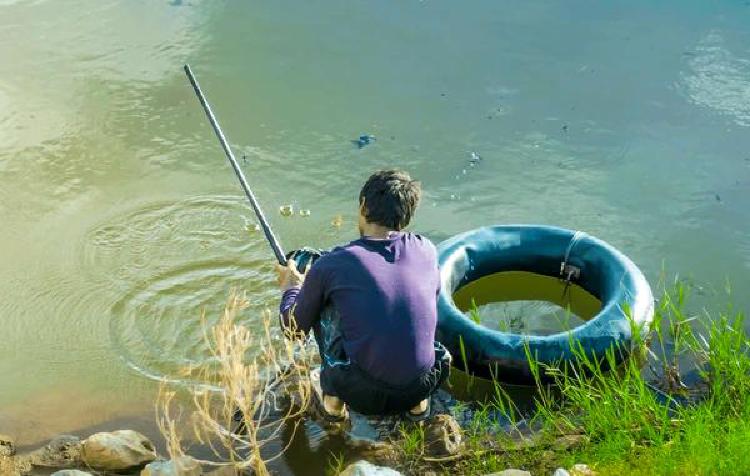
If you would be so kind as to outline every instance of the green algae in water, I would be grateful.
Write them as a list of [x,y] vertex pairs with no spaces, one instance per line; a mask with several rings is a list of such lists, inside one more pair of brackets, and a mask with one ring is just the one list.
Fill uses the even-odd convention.
[[601,310],[601,302],[578,285],[572,284],[566,289],[564,282],[554,277],[544,276],[528,272],[511,271],[498,273],[483,277],[464,286],[454,293],[454,303],[474,321],[492,329],[509,332],[533,335],[549,335],[570,330],[584,323],[596,315]]

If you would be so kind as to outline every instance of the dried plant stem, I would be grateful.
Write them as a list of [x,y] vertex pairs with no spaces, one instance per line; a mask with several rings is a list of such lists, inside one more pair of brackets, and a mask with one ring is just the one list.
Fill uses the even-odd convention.
[[[189,389],[192,415],[192,431],[195,438],[210,448],[216,457],[216,461],[200,461],[205,464],[218,465],[230,465],[238,469],[252,469],[256,475],[268,475],[267,463],[283,454],[290,442],[272,457],[264,456],[261,451],[270,441],[277,440],[285,425],[293,425],[293,435],[309,405],[312,394],[309,377],[309,371],[314,353],[309,351],[304,341],[294,329],[285,329],[281,338],[274,332],[274,320],[269,311],[262,312],[262,328],[257,332],[238,322],[238,314],[249,306],[245,298],[232,290],[220,320],[210,328],[203,314],[204,339],[209,353],[208,363],[194,369],[198,378],[206,386]],[[176,406],[174,391],[168,390],[165,382],[160,391],[157,403],[157,420],[171,458],[183,455],[182,438],[177,430],[180,412],[174,417],[172,408]],[[218,387],[222,391],[212,391],[210,387]]]

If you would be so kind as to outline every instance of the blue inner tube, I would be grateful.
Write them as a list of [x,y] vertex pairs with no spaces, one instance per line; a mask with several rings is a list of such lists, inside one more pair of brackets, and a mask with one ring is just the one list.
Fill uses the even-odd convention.
[[[460,369],[464,364],[475,374],[515,383],[532,383],[533,379],[524,347],[527,342],[531,353],[540,363],[554,364],[574,359],[571,343],[579,344],[592,357],[603,358],[608,349],[615,347],[617,364],[627,357],[636,330],[646,339],[654,313],[653,294],[645,277],[630,259],[610,245],[587,234],[551,226],[510,225],[479,228],[450,238],[438,246],[441,286],[438,302],[438,319],[437,338],[451,351]],[[504,271],[523,271],[546,276],[559,277],[563,275],[601,301],[601,311],[585,323],[568,331],[546,336],[517,334],[490,329],[474,322],[457,307],[452,295],[462,287],[480,278]]]

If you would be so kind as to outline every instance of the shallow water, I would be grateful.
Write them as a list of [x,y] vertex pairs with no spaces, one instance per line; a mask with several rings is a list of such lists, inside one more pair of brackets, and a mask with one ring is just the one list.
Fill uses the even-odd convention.
[[478,309],[482,324],[492,329],[508,332],[535,335],[550,335],[570,330],[586,322],[578,316],[565,308],[555,304],[536,300],[525,300],[523,301],[499,302],[482,305]]
[[584,323],[594,317],[601,309],[601,301],[576,284],[567,284],[562,279],[525,272],[514,271],[491,274],[461,286],[453,295],[454,302],[469,318],[491,329],[506,332],[534,335],[550,335],[568,331]]
[[[291,1],[0,0],[0,429],[29,445],[60,431],[78,431],[121,419],[149,418],[155,376],[176,376],[184,365],[205,355],[199,343],[201,306],[214,317],[232,285],[247,291],[254,305],[245,318],[255,323],[259,309],[276,304],[272,257],[239,191],[229,168],[180,68],[190,62],[222,123],[285,248],[330,245],[353,238],[357,188],[374,168],[405,167],[424,182],[424,199],[413,228],[437,241],[470,228],[493,223],[546,223],[584,230],[621,248],[655,283],[662,268],[693,279],[702,304],[720,300],[726,278],[734,284],[734,302],[747,309],[750,256],[750,8],[744,1],[696,2],[519,2],[430,0],[382,3],[369,0]],[[311,217],[280,217],[276,210],[288,202],[311,211]],[[377,136],[375,143],[359,151],[349,142],[365,132]],[[289,457],[286,473],[305,466]],[[330,225],[338,213],[344,217],[340,229]],[[483,158],[472,167],[471,151]]]

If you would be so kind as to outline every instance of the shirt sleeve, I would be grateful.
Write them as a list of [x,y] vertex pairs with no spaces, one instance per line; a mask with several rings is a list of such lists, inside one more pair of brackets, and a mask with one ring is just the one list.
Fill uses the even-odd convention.
[[320,266],[313,265],[308,273],[302,286],[289,289],[283,293],[280,305],[280,317],[283,328],[289,328],[293,318],[296,323],[296,330],[308,333],[319,317],[325,301],[325,292],[324,273]]

